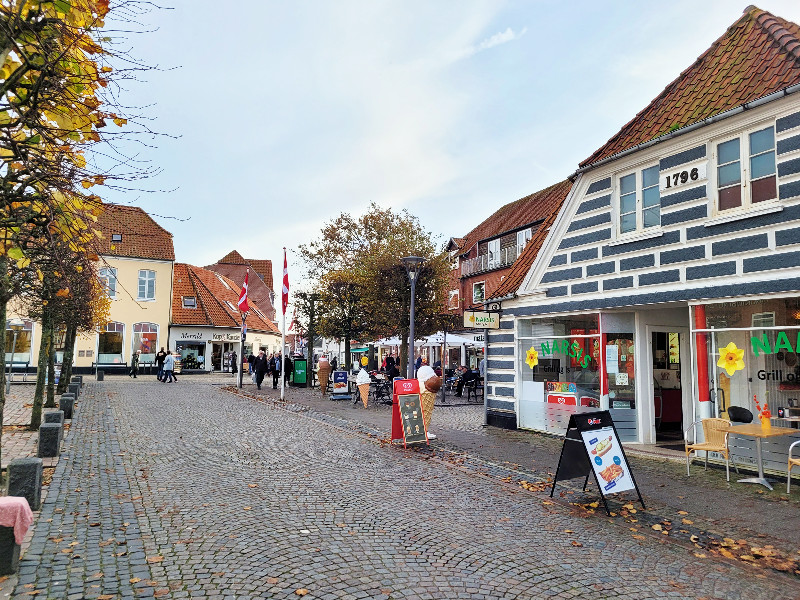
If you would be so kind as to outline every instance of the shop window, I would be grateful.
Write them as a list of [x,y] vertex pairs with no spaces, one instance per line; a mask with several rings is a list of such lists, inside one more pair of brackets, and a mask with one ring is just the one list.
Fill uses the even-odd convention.
[[619,212],[619,234],[625,234],[660,226],[659,166],[655,165],[651,167],[625,175],[619,178],[618,186]]
[[66,342],[66,327],[61,325],[54,333],[54,339],[55,363],[62,365]]
[[635,397],[635,362],[634,333],[615,333],[606,335],[605,346],[605,364],[608,383],[609,407],[613,409],[632,409],[636,408]]
[[155,289],[156,273],[152,270],[139,270],[138,275],[138,300],[155,300]]
[[123,346],[124,324],[117,322],[109,322],[103,328],[98,337],[97,363],[119,363],[123,362]]
[[176,351],[180,358],[183,369],[205,369],[205,352],[206,344],[202,342],[176,342]]
[[747,208],[754,204],[777,199],[777,188],[774,127],[772,126],[717,143],[715,147],[717,166],[716,170],[717,208],[718,212],[739,208]]
[[473,304],[479,304],[483,302],[485,295],[485,282],[479,282],[473,284],[473,289],[472,300]]
[[192,296],[183,296],[182,298],[183,308],[189,308],[193,309],[197,307],[196,301],[196,297]]
[[106,267],[99,270],[98,275],[104,290],[110,299],[116,299],[117,274],[117,269]]
[[[6,354],[5,359],[8,364],[12,359],[12,347],[13,349],[13,359],[14,363],[29,362],[31,354],[31,346],[33,327],[33,322],[29,320],[7,320],[6,325],[5,350]],[[16,330],[16,344],[14,344],[14,333]]]
[[151,323],[137,323],[133,325],[133,351],[140,351],[140,362],[154,362],[157,350],[158,338],[158,325]]

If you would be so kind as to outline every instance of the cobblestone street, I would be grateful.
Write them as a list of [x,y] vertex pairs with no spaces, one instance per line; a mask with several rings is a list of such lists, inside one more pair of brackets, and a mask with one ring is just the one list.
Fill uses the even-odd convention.
[[657,535],[632,535],[628,528],[598,512],[594,515],[484,474],[494,465],[476,456],[468,457],[480,467],[472,470],[435,458],[435,450],[405,450],[384,444],[370,423],[360,426],[300,404],[279,405],[223,391],[211,377],[181,377],[178,384],[159,384],[150,378],[115,378],[88,383],[82,395],[29,547],[23,556],[14,598],[202,598],[224,600],[259,598],[357,598],[631,598],[787,599],[800,597],[800,579],[778,573],[763,571],[724,558],[698,557],[692,546]]

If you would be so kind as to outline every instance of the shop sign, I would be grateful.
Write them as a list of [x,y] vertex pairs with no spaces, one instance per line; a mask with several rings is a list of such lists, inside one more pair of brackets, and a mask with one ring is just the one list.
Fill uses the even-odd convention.
[[240,334],[236,333],[237,334],[229,333],[216,333],[212,334],[212,341],[225,341],[229,342],[236,341],[240,341]]
[[753,354],[757,357],[761,354],[775,354],[781,351],[785,351],[791,353],[800,353],[800,329],[796,333],[792,332],[796,337],[796,342],[793,347],[786,332],[782,331],[778,332],[774,347],[770,343],[765,333],[760,337],[752,336],[750,341]]
[[584,349],[578,341],[570,341],[565,338],[560,340],[543,341],[540,346],[541,352],[544,356],[552,356],[555,354],[561,354],[575,359],[576,366],[583,368],[587,368],[590,364],[591,358],[588,354],[584,354]]
[[472,311],[465,311],[464,316],[464,326],[469,327],[491,329],[499,329],[500,314],[496,313]]
[[183,340],[197,340],[202,341],[204,337],[204,333],[194,333],[182,332],[180,339]]

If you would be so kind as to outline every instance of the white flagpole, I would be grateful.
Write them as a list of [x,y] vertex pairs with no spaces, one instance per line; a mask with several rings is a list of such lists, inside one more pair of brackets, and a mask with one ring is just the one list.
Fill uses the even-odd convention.
[[[281,358],[281,363],[280,398],[283,402],[285,393],[285,380],[286,376],[285,369],[286,362],[285,358],[285,346],[286,324],[286,313],[285,315],[286,308],[283,304],[283,276],[281,280],[282,284],[282,294],[281,299],[282,313]],[[286,249],[284,246],[284,262],[286,266]]]

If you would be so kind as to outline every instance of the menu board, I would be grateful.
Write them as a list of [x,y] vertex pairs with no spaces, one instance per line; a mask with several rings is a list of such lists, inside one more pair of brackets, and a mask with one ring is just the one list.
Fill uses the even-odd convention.
[[420,398],[420,394],[402,394],[398,396],[398,401],[403,431],[404,440],[406,444],[427,442],[427,437]]
[[341,370],[333,371],[333,391],[331,397],[332,400],[340,400],[349,398],[349,392],[348,375],[346,371]]
[[628,465],[615,431],[613,427],[609,426],[580,432],[593,469],[603,495],[621,492],[636,489]]

